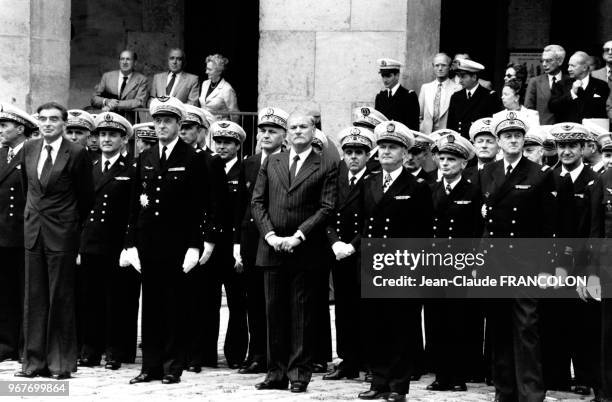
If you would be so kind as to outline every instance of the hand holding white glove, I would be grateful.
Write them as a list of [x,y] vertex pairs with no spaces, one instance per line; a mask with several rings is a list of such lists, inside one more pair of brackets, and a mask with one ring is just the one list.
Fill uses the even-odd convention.
[[186,253],[184,259],[184,261],[182,266],[184,273],[187,273],[197,265],[199,256],[199,250],[196,248],[189,248]]
[[600,279],[598,276],[594,275],[590,275],[587,280],[587,285],[586,290],[587,292],[594,300],[601,301],[601,288]]
[[234,268],[235,269],[237,273],[242,273],[244,268],[240,252],[240,244],[234,244],[233,247],[233,256],[235,261]]
[[[138,272],[141,272],[141,266],[139,258],[138,251],[136,247],[131,247],[122,251],[122,255],[120,258],[120,266],[126,267],[130,265],[134,267]],[[123,264],[121,264],[123,258]]]
[[209,259],[210,258],[215,247],[214,243],[207,242],[205,241],[203,246],[203,250],[202,255],[199,260],[199,264],[202,265],[206,264],[206,263]]

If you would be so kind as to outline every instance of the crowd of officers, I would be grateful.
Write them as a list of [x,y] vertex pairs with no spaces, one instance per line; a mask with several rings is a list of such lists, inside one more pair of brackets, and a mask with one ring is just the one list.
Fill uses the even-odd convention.
[[[149,104],[153,122],[133,125],[113,111],[93,115],[81,110],[69,110],[63,123],[64,139],[79,144],[88,151],[94,192],[81,223],[74,283],[49,283],[48,332],[58,318],[53,301],[55,287],[73,286],[75,306],[63,306],[62,328],[47,334],[47,354],[34,356],[29,332],[34,295],[24,260],[24,142],[44,143],[35,132],[46,123],[10,105],[0,105],[0,237],[1,285],[0,359],[23,359],[22,378],[55,374],[54,378],[67,378],[77,369],[55,360],[72,361],[83,367],[103,364],[111,371],[135,360],[140,288],[142,292],[142,370],[130,383],[160,380],[166,384],[179,383],[183,370],[200,373],[203,367],[216,368],[222,286],[226,293],[229,315],[224,347],[227,365],[243,374],[268,373],[255,388],[305,391],[313,372],[326,372],[331,357],[328,282],[330,270],[334,283],[337,352],[342,361],[322,378],[328,380],[359,378],[362,370],[371,387],[357,396],[361,399],[405,400],[410,383],[429,371],[437,375],[428,390],[464,392],[470,382],[494,383],[498,401],[543,401],[547,388],[594,395],[597,400],[612,398],[611,322],[606,271],[611,249],[604,243],[591,254],[567,249],[555,262],[525,266],[525,272],[542,275],[587,274],[589,286],[577,289],[575,298],[548,300],[520,297],[490,301],[468,300],[361,299],[359,247],[362,238],[548,237],[601,239],[612,236],[612,169],[596,171],[584,161],[585,150],[591,145],[612,156],[612,133],[594,124],[567,122],[529,128],[528,119],[519,111],[504,111],[473,121],[465,134],[445,127],[424,135],[368,106],[354,109],[352,125],[338,133],[343,159],[335,158],[326,138],[316,131],[314,117],[298,111],[290,114],[276,107],[264,107],[258,114],[258,153],[241,160],[238,155],[247,133],[237,124],[228,120],[215,121],[199,108],[170,97],[160,97]],[[312,210],[312,217],[292,227],[274,227]],[[542,147],[548,141],[556,151],[546,155],[528,150],[528,146]],[[127,144],[132,135],[137,139],[137,156],[129,155]],[[277,272],[288,260],[300,266],[286,273]],[[284,281],[298,293],[286,295],[278,285]],[[29,366],[33,357],[47,363],[34,371]],[[300,248],[324,245],[308,256]],[[215,144],[214,152],[205,145],[208,135]],[[288,195],[279,201],[276,186]],[[73,332],[76,345],[65,345]],[[294,252],[304,260],[284,257]],[[463,63],[469,73],[474,63]],[[63,367],[56,376],[52,367]],[[432,162],[431,172],[422,167]]]

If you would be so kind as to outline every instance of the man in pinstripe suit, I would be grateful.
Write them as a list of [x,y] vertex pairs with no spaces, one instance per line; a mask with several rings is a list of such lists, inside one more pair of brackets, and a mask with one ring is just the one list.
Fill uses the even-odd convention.
[[333,212],[336,197],[335,180],[337,163],[314,153],[311,145],[315,130],[314,118],[306,113],[296,112],[288,120],[288,138],[291,145],[290,152],[270,155],[263,163],[253,192],[252,211],[261,235],[257,255],[256,265],[265,268],[264,275],[268,336],[268,372],[264,381],[256,385],[256,389],[286,389],[291,380],[291,392],[304,392],[311,378],[314,334],[310,333],[313,327],[312,315],[313,290],[317,267],[320,267],[326,240],[325,233],[325,223]]

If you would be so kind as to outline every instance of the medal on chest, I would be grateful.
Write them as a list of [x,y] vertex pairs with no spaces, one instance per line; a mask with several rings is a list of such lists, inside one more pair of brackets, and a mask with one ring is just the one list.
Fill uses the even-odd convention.
[[144,193],[140,195],[139,200],[140,198],[140,203],[143,208],[146,208],[149,204],[149,199],[147,195],[147,194]]

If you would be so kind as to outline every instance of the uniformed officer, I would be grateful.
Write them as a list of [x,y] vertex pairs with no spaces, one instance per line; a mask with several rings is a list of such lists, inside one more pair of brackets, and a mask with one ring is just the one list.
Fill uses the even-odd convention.
[[[39,130],[40,128],[38,124],[32,131],[30,138],[31,139],[35,139],[40,138],[41,135]],[[39,115],[38,113],[34,113],[30,115],[31,118],[38,123]]]
[[88,147],[88,140],[95,126],[93,116],[84,110],[72,109],[68,111],[68,120],[64,137],[68,140],[81,145],[88,150],[88,153],[92,161],[99,157],[99,151],[90,149]]
[[[440,137],[437,141],[439,164],[444,179],[432,185],[432,193],[434,214],[433,237],[442,239],[467,238],[473,239],[480,236],[482,229],[480,212],[481,198],[478,186],[462,174],[468,162],[475,154],[472,144],[458,133],[452,132]],[[426,322],[430,330],[427,337],[427,345],[433,356],[433,365],[436,376],[435,381],[427,386],[427,390],[442,391],[466,391],[466,381],[472,373],[466,370],[468,360],[479,357],[468,354],[472,331],[468,331],[468,325],[475,320],[468,321],[468,315],[472,313],[467,299],[460,294],[449,294],[448,298],[428,300]],[[482,342],[479,347],[482,351]]]
[[[216,296],[221,287],[215,285],[220,281],[216,272],[209,272],[211,264],[203,267],[198,267],[190,273],[190,277],[187,286],[187,296],[189,300],[187,316],[187,354],[186,363],[187,371],[199,373],[202,366],[217,367],[217,344],[219,329],[219,300]],[[209,189],[208,206],[201,235],[204,239],[204,249],[200,265],[205,264],[211,257],[217,244],[220,240],[224,230],[223,222],[229,215],[228,199],[229,195],[223,162],[220,157],[208,149],[199,148],[198,143],[202,133],[206,133],[209,127],[209,121],[206,113],[203,109],[190,105],[184,105],[186,112],[182,121],[179,136],[188,145],[194,148],[199,157],[203,159],[206,167]],[[201,291],[208,286],[213,290],[205,292]],[[213,275],[209,281],[208,275]]]
[[142,321],[143,361],[141,371],[130,383],[148,382],[160,378],[164,384],[179,383],[183,368],[183,357],[186,346],[184,334],[185,314],[185,288],[186,274],[197,265],[200,254],[202,222],[208,205],[206,192],[208,188],[205,165],[194,149],[178,138],[181,119],[186,114],[183,104],[175,98],[166,97],[152,100],[150,110],[159,139],[159,144],[144,152],[137,158],[130,217],[121,264],[142,268]]
[[[414,144],[414,137],[410,129],[400,122],[388,121],[378,125],[375,130],[379,152],[379,160],[383,170],[365,180],[363,187],[364,223],[362,238],[428,238],[432,236],[432,201],[430,189],[425,180],[412,176],[402,165],[404,155]],[[359,399],[376,399],[385,398],[391,401],[401,401],[405,400],[415,362],[413,354],[414,346],[417,342],[422,341],[421,336],[416,329],[421,321],[420,302],[409,299],[369,299],[365,303],[367,321],[363,325],[370,344],[366,358],[373,374],[370,390],[359,394]]]
[[364,362],[363,349],[365,345],[362,330],[359,324],[361,315],[360,302],[360,268],[359,264],[360,236],[363,226],[363,218],[362,190],[364,180],[371,174],[366,165],[369,158],[369,153],[375,144],[374,134],[369,128],[352,126],[342,129],[338,135],[344,155],[344,162],[340,164],[337,180],[337,188],[338,198],[334,215],[326,229],[327,237],[335,258],[332,268],[335,301],[336,331],[336,350],[342,362],[322,378],[326,380],[339,380],[345,378],[354,378],[359,376],[359,369]]
[[98,137],[102,153],[93,163],[93,175],[95,190],[95,201],[82,229],[78,262],[81,266],[78,270],[79,286],[77,290],[77,312],[79,336],[81,346],[78,365],[92,367],[100,364],[102,353],[106,354],[105,368],[115,370],[119,368],[122,362],[132,362],[135,358],[140,281],[139,274],[134,270],[121,269],[118,264],[128,220],[130,195],[132,190],[133,169],[126,159],[120,153],[124,140],[132,135],[132,126],[126,119],[116,113],[104,112],[96,117],[94,135]]
[[415,143],[413,147],[409,149],[405,160],[404,161],[404,167],[414,176],[428,181],[432,180],[432,176],[425,169],[429,166],[430,170],[433,163],[431,153],[431,145],[433,144],[433,140],[426,134],[415,131],[412,132],[415,138]]
[[[552,170],[547,166],[539,166],[522,156],[526,125],[514,112],[509,111],[505,116],[491,123],[494,133],[497,137],[503,154],[503,159],[486,165],[480,173],[480,186],[484,203],[481,211],[485,221],[484,237],[518,238],[551,237],[555,234],[556,204]],[[491,303],[487,317],[492,333],[493,379],[496,390],[496,397],[501,401],[530,401],[543,400],[545,395],[542,367],[542,356],[538,317],[538,300],[526,296],[521,298],[501,299]],[[496,253],[490,261],[504,261],[515,269],[514,274],[550,272],[550,255],[542,250],[526,250],[519,256],[496,248]],[[492,262],[491,267],[500,265]]]
[[531,161],[540,165],[543,165],[543,161],[544,151],[543,147],[545,136],[545,131],[547,128],[550,129],[550,126],[536,126],[529,129],[525,135],[525,138],[523,152],[523,156],[524,156]]
[[472,123],[478,119],[492,116],[495,113],[503,109],[500,98],[496,95],[494,91],[490,91],[482,87],[478,82],[479,73],[484,70],[484,66],[474,61],[466,59],[457,59],[457,74],[460,78],[460,83],[463,89],[456,92],[451,96],[449,107],[447,128],[452,129],[458,132],[465,138],[469,138],[469,130]]
[[144,123],[140,123],[133,125],[133,132],[136,139],[136,146],[137,154],[140,155],[144,150],[148,150],[156,144],[157,144],[158,140],[154,125],[152,122],[146,122]]
[[609,119],[583,119],[583,124],[591,134],[586,142],[583,159],[593,170],[599,174],[603,173],[606,167],[602,159],[602,150],[600,145],[597,140],[600,135],[603,135],[609,132]]
[[[255,263],[260,235],[251,213],[251,208],[247,207],[244,216],[241,227],[240,254],[242,258],[246,285],[249,339],[248,355],[239,373],[244,374],[262,373],[267,371],[267,344],[266,321],[263,271],[257,268]],[[245,159],[241,165],[242,170],[241,177],[244,182],[246,200],[250,203],[252,194],[260,167],[268,155],[283,151],[282,146],[286,136],[288,113],[278,107],[267,107],[260,110],[258,114],[258,135],[261,145],[261,151]]]
[[224,352],[228,366],[233,369],[239,368],[245,359],[248,345],[248,333],[246,311],[246,297],[244,286],[242,259],[239,252],[239,246],[234,251],[234,245],[239,245],[240,239],[240,226],[246,206],[245,188],[241,186],[240,174],[241,170],[238,153],[246,137],[245,131],[237,124],[231,121],[220,120],[212,124],[210,128],[210,134],[215,145],[215,149],[224,164],[224,175],[229,192],[227,203],[226,214],[223,218],[223,233],[216,245],[210,260],[207,265],[201,268],[206,270],[206,283],[203,291],[211,294],[210,302],[211,316],[214,312],[213,321],[207,320],[207,332],[213,328],[217,328],[217,333],[212,335],[218,335],[221,301],[221,285],[225,288],[229,312],[229,317],[224,346]]
[[[373,131],[376,126],[381,123],[389,120],[384,115],[374,108],[367,106],[354,108],[352,113],[353,117],[352,120],[354,126],[367,128]],[[370,152],[367,167],[368,170],[373,173],[381,170],[378,160],[378,149],[376,145]]]
[[0,361],[8,359],[17,360],[21,354],[19,342],[21,330],[23,302],[24,270],[24,243],[23,212],[25,204],[25,200],[21,177],[22,147],[33,131],[38,128],[38,122],[25,112],[13,106],[5,104],[0,104],[0,260],[2,264],[0,271]]
[[600,145],[602,149],[602,160],[604,163],[605,170],[609,169],[612,165],[612,132],[607,132],[599,135],[597,140]]
[[[564,277],[569,272],[576,275],[586,275],[591,263],[588,246],[584,239],[601,237],[603,230],[601,219],[603,212],[601,198],[601,186],[598,173],[586,166],[582,160],[586,142],[592,140],[592,135],[585,126],[575,123],[559,123],[552,126],[550,132],[556,141],[560,164],[554,171],[559,209],[559,228],[556,235],[563,246],[561,252],[559,273]],[[543,310],[543,344],[545,348],[544,373],[547,380],[552,383],[551,389],[569,389],[570,357],[574,371],[574,392],[581,395],[590,395],[590,389],[594,388],[597,396],[599,385],[597,366],[601,328],[599,324],[600,311],[598,303],[592,300],[586,302],[573,298],[558,300],[545,300],[547,309]],[[571,321],[566,320],[568,316],[572,317]]]
[[402,65],[399,61],[388,58],[377,59],[380,74],[385,88],[376,95],[374,108],[389,119],[395,120],[404,124],[413,130],[418,130],[420,121],[420,107],[418,101],[418,97],[415,91],[407,89],[400,84],[400,69]]
[[465,175],[475,181],[478,173],[487,164],[495,160],[499,150],[499,146],[497,140],[492,131],[490,117],[486,117],[477,120],[471,124],[469,131],[469,137],[474,146],[476,154],[476,164],[468,167],[465,171]]

